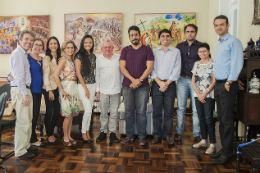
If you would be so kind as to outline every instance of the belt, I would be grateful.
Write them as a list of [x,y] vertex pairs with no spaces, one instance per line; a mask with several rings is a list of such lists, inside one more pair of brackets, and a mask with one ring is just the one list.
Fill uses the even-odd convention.
[[193,78],[187,75],[181,75],[182,77],[187,78]]
[[228,80],[226,79],[222,79],[224,80],[216,80],[217,83],[224,83]]
[[168,80],[162,80],[160,81],[166,82]]
[[[30,87],[28,86],[25,87],[28,89],[30,89]],[[19,87],[17,86],[10,86],[13,87]]]

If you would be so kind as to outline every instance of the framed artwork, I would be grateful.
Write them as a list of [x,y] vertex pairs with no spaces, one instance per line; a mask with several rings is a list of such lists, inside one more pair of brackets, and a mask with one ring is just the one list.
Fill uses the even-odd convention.
[[259,25],[260,23],[260,0],[254,0],[254,14],[252,24],[255,25]]
[[172,34],[172,38],[171,45],[174,47],[179,43],[186,40],[184,33],[184,26],[190,23],[196,24],[196,14],[195,12],[193,13],[157,13],[139,14],[135,14],[135,25],[139,27],[141,34],[141,40],[142,44],[146,45],[152,48],[156,48],[160,46],[160,42],[158,36],[159,32],[163,29],[168,29],[170,30]]
[[27,29],[34,31],[36,33],[36,37],[41,38],[42,38],[45,44],[45,49],[46,47],[48,38],[50,37],[50,17],[49,15],[46,15],[42,16],[0,16],[0,53],[3,54],[9,54],[17,47],[18,43],[19,36],[22,30]]
[[74,41],[78,48],[80,47],[80,43],[83,36],[87,34],[92,35],[92,36],[94,40],[94,52],[97,53],[101,53],[101,44],[103,41],[110,40],[112,43],[114,47],[114,52],[116,53],[120,53],[122,49],[122,13],[81,13],[77,14],[65,14],[65,40],[69,39]]

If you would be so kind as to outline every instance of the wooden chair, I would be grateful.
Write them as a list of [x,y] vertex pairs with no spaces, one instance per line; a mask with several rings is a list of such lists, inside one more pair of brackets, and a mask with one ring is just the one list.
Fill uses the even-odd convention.
[[[11,121],[2,121],[2,118],[4,113],[7,97],[8,99],[7,94],[8,96],[7,92],[3,92],[5,93],[1,93],[0,98],[0,157],[2,160],[2,162],[7,159],[7,158],[13,154],[14,154],[14,151],[13,151],[9,153],[4,156],[1,155],[1,145],[4,144],[13,145],[13,143],[2,142],[2,131],[6,130],[7,129],[15,127],[15,120]],[[0,168],[5,170],[5,173],[7,172],[7,169],[4,167],[0,166]]]

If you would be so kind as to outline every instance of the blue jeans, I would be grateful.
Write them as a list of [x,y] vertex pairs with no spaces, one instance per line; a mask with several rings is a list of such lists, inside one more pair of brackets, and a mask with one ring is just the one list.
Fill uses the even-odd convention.
[[194,137],[199,136],[200,136],[200,127],[199,120],[196,108],[194,96],[194,91],[191,83],[191,79],[189,78],[185,78],[181,76],[178,80],[177,85],[177,101],[178,105],[177,116],[176,133],[182,135],[183,131],[184,122],[186,111],[186,109],[188,97],[189,93],[191,96],[192,107],[193,129],[193,133]]
[[203,139],[207,140],[207,134],[209,134],[210,143],[214,144],[216,143],[215,128],[215,123],[213,119],[213,112],[215,108],[215,100],[211,98],[206,98],[206,103],[201,103],[198,99],[198,97],[195,97],[195,102],[199,118],[200,122],[200,126],[202,138]]
[[123,85],[123,94],[125,107],[126,125],[126,133],[129,137],[133,138],[135,134],[134,132],[135,124],[135,114],[136,112],[137,123],[137,127],[138,137],[141,138],[145,138],[147,135],[146,131],[147,121],[146,111],[147,109],[147,104],[149,97],[149,87],[145,87],[134,89],[128,88],[130,87],[124,87]]

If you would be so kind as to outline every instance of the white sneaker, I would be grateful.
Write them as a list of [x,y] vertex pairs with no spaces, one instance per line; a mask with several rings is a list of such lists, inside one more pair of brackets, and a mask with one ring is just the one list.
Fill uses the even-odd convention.
[[215,153],[216,151],[216,150],[215,146],[210,145],[210,146],[205,152],[205,154],[210,154],[208,155]]
[[200,142],[193,145],[193,148],[200,148],[207,147],[207,143],[202,140]]

